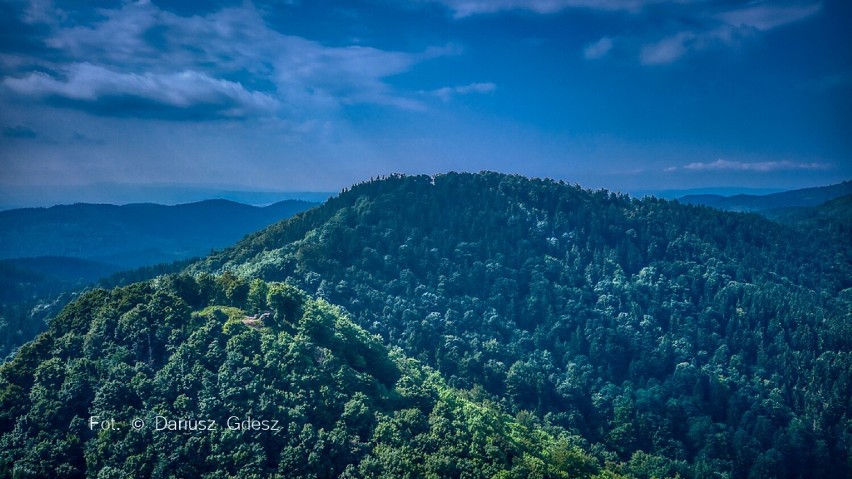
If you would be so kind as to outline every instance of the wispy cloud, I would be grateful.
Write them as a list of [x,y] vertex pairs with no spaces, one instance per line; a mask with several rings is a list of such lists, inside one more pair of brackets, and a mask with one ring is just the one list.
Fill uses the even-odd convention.
[[[134,2],[115,9],[103,9],[84,23],[70,26],[43,23],[48,32],[43,42],[55,52],[53,63],[42,66],[38,71],[26,71],[27,63],[4,76],[3,83],[7,90],[23,96],[44,99],[98,114],[183,119],[241,118],[274,114],[287,118],[310,118],[351,104],[371,104],[402,108],[416,108],[420,106],[413,94],[395,91],[386,81],[388,77],[408,71],[420,62],[454,53],[448,48],[434,47],[422,52],[400,52],[355,45],[330,47],[301,37],[283,34],[267,25],[261,13],[250,5],[189,17],[176,15],[147,2]],[[27,16],[32,22],[48,22],[51,16],[43,14],[46,7],[42,5]]]
[[453,12],[454,17],[461,18],[479,14],[487,14],[510,10],[524,10],[544,14],[556,13],[571,8],[578,8],[607,11],[621,11],[636,12],[651,4],[665,3],[667,0],[423,0],[443,4]]
[[657,42],[645,45],[641,48],[640,55],[640,60],[642,64],[649,65],[664,64],[673,62],[682,56],[689,50],[695,48],[694,43],[697,36],[694,32],[680,32],[677,34],[663,39]]
[[780,5],[760,4],[744,8],[728,10],[718,14],[717,18],[726,24],[735,27],[742,27],[753,28],[760,31],[769,30],[805,19],[818,13],[821,9],[821,3],[799,5]]
[[605,57],[612,49],[614,44],[612,38],[608,37],[604,37],[584,48],[584,56],[586,59],[593,60]]
[[689,53],[721,47],[733,45],[750,34],[750,32],[734,28],[727,25],[723,25],[713,29],[693,31],[682,31],[657,41],[645,44],[641,48],[639,54],[640,63],[644,65],[659,65],[672,63]]
[[[626,45],[633,44],[641,63],[648,65],[660,65],[674,62],[690,53],[717,47],[737,45],[742,39],[812,17],[821,11],[823,3],[812,0],[794,0],[782,3],[761,1],[751,2],[732,7],[732,2],[721,0],[419,0],[425,2],[443,4],[458,19],[478,15],[509,11],[524,11],[542,14],[552,14],[571,9],[582,9],[602,12],[625,13],[653,28],[643,33],[633,33],[621,43]],[[608,35],[589,45],[583,51],[585,59],[598,60],[609,54],[618,35]],[[655,19],[651,22],[647,21],[649,16]]]
[[780,5],[760,5],[742,8],[729,9],[716,13],[700,8],[691,13],[691,27],[643,44],[640,49],[639,58],[643,65],[660,65],[672,63],[689,54],[714,48],[738,46],[743,40],[773,29],[809,18],[820,12],[821,8],[820,3],[790,6]]
[[454,97],[460,95],[493,93],[496,89],[496,84],[489,82],[483,82],[479,83],[472,83],[467,85],[451,87],[445,87],[429,91],[424,93],[434,96],[444,101],[448,101]]
[[72,64],[56,77],[38,71],[21,78],[5,78],[2,85],[17,93],[32,98],[42,98],[58,103],[72,104],[86,110],[110,116],[136,116],[166,118],[240,118],[272,114],[278,109],[278,101],[268,95],[257,92],[249,92],[239,83],[211,78],[205,74],[193,71],[165,74],[141,73],[122,73],[86,63]]
[[784,171],[807,170],[826,170],[831,168],[830,164],[814,162],[806,163],[804,162],[782,161],[747,162],[718,159],[716,161],[710,162],[695,162],[687,164],[681,167],[672,166],[664,169],[665,172],[672,172],[680,170],[695,171],[742,171],[763,172]]

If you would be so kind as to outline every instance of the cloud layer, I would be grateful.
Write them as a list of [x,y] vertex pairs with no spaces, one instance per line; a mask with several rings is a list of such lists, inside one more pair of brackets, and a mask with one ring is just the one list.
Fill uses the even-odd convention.
[[461,18],[479,14],[485,14],[515,10],[524,10],[544,14],[556,13],[569,8],[578,8],[594,10],[636,12],[647,6],[666,2],[666,0],[433,0],[444,5],[451,10],[456,18]]
[[830,169],[830,165],[823,163],[813,162],[809,163],[786,161],[777,161],[747,162],[719,159],[712,162],[695,162],[687,164],[681,167],[669,167],[664,171],[671,172],[676,171],[680,169],[694,172],[717,171],[762,172],[809,170],[813,171]]
[[[585,58],[591,60],[601,59],[617,49],[627,50],[644,65],[660,65],[672,63],[692,53],[714,48],[736,46],[743,40],[779,27],[809,18],[822,11],[822,4],[813,0],[778,2],[757,1],[744,4],[723,0],[703,0],[699,1],[681,0],[420,0],[426,2],[441,4],[451,11],[456,20],[478,15],[517,11],[526,11],[541,14],[554,14],[573,9],[614,14],[627,14],[636,21],[629,34],[610,34],[588,45],[583,52]],[[634,25],[645,25],[637,33]]]
[[42,41],[53,53],[51,61],[6,57],[2,84],[7,91],[19,96],[77,108],[101,115],[148,117],[183,120],[262,117],[276,115],[286,118],[307,118],[320,117],[346,105],[371,104],[403,108],[420,107],[412,94],[395,91],[384,79],[410,70],[419,63],[445,53],[439,48],[421,52],[400,52],[355,45],[330,47],[301,37],[283,34],[269,27],[260,11],[250,5],[189,17],[180,16],[143,1],[126,4],[117,9],[103,9],[79,22],[56,22],[63,16],[61,10],[48,8],[50,4],[33,0],[23,19],[48,32]]
[[672,63],[691,53],[722,47],[735,47],[747,39],[776,28],[812,17],[821,10],[821,3],[788,6],[775,4],[763,4],[742,8],[726,9],[716,12],[709,8],[692,12],[691,22],[685,22],[679,31],[667,35],[660,39],[641,45],[639,57],[641,63],[645,65],[658,65]]
[[587,46],[584,50],[584,57],[589,60],[599,59],[605,57],[612,49],[614,44],[612,38],[608,37],[604,37],[599,40]]
[[194,119],[209,118],[244,118],[274,114],[278,107],[278,101],[268,95],[257,92],[249,92],[239,83],[216,79],[202,73],[191,71],[162,74],[147,73],[141,74],[117,72],[87,63],[77,63],[65,68],[61,77],[35,72],[21,78],[6,78],[2,85],[23,96],[46,99],[59,104],[72,104],[82,109],[110,116],[139,116],[171,119],[180,118]]
[[479,83],[472,83],[467,85],[452,87],[445,87],[427,92],[427,93],[440,99],[443,101],[448,101],[456,96],[472,94],[482,94],[491,93],[496,90],[496,84],[489,82],[481,82]]

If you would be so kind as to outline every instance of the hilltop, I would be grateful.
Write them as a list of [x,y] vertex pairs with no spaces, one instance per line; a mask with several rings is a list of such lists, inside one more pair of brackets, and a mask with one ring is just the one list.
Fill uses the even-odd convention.
[[649,198],[641,200],[552,181],[487,173],[387,178],[358,185],[309,212],[266,229],[188,268],[192,273],[229,271],[242,277],[289,281],[346,309],[357,323],[441,372],[456,388],[480,388],[517,411],[528,410],[552,423],[617,451],[623,461],[642,451],[666,461],[688,460],[693,474],[709,469],[736,477],[772,474],[792,476],[814,470],[848,471],[845,432],[852,409],[846,390],[852,387],[848,333],[852,271],[845,247],[833,238],[815,242],[797,230],[751,214],[732,213]]
[[[851,474],[852,388],[852,268],[847,240],[833,234],[818,240],[793,227],[758,216],[648,198],[642,200],[553,181],[490,173],[429,176],[396,175],[356,185],[320,206],[266,228],[187,267],[184,273],[107,291],[92,291],[68,306],[39,338],[25,346],[0,371],[0,453],[7,474],[55,467],[71,478],[86,473],[226,477],[240,470],[260,476],[278,474],[301,477],[397,477],[401,474],[484,477],[707,477],[795,477]],[[289,427],[281,436],[219,434],[195,437],[84,431],[86,414],[115,415],[123,420],[163,410],[173,415],[236,410],[283,414]],[[187,469],[176,469],[169,457],[187,458]],[[840,202],[827,210],[832,215],[846,207]]]
[[[170,276],[109,291],[92,290],[67,307],[36,340],[22,348],[12,361],[0,366],[0,474],[4,477],[169,477],[314,478],[353,477],[589,478],[603,471],[612,479],[621,477],[578,437],[547,431],[532,418],[514,418],[497,405],[449,387],[440,375],[386,346],[354,324],[338,308],[284,284],[240,281],[228,275],[217,278]],[[253,317],[268,307],[272,311],[259,322]]]

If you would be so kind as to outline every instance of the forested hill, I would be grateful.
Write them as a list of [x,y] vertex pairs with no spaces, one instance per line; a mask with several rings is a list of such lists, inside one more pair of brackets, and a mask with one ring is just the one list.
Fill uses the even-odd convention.
[[529,410],[552,426],[563,428],[616,452],[622,461],[645,461],[650,475],[757,477],[848,477],[852,472],[852,403],[848,391],[852,389],[852,270],[847,246],[833,235],[820,240],[752,214],[730,213],[655,199],[640,200],[551,181],[486,173],[387,178],[358,185],[311,211],[275,225],[189,268],[192,273],[232,271],[241,277],[286,280],[345,308],[357,323],[440,371],[454,388],[478,388],[514,411]]
[[247,234],[312,207],[317,204],[295,200],[288,200],[261,208],[225,200],[209,200],[200,202],[171,206],[152,204],[131,204],[122,206],[99,204],[85,204],[63,205],[46,208],[27,208],[0,212],[0,258],[64,257],[91,260],[113,265],[115,270],[132,268],[205,255],[211,250],[229,246]]
[[287,200],[261,208],[224,200],[210,200],[201,202],[170,206],[151,204],[132,204],[121,206],[101,204],[79,204],[0,211],[0,357],[34,337],[46,327],[44,319],[54,314],[75,294],[98,280],[111,284],[126,284],[182,267],[172,263],[206,255],[213,249],[229,246],[247,234],[312,207],[317,203]]
[[802,231],[824,234],[835,235],[842,241],[846,238],[845,245],[852,248],[852,241],[847,240],[852,237],[852,193],[832,200],[815,207],[783,208],[761,212],[764,216],[779,222],[797,227]]
[[[439,374],[389,348],[350,321],[339,309],[287,285],[255,281],[250,285],[225,274],[219,278],[170,276],[109,291],[91,290],[69,305],[36,340],[22,347],[12,360],[0,366],[0,478],[339,478],[461,477],[478,478],[620,478],[621,469],[630,474],[630,465],[614,463],[604,450],[593,453],[583,439],[544,425],[530,414],[513,417],[498,404],[449,387]],[[271,313],[255,317],[268,308]]]

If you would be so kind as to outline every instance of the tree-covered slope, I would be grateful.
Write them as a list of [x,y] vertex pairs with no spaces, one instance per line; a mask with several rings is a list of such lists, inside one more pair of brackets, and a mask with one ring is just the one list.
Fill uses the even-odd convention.
[[5,357],[16,348],[34,338],[47,328],[47,321],[61,311],[63,307],[80,294],[93,287],[111,288],[130,284],[181,271],[198,258],[125,270],[105,276],[111,269],[99,263],[73,258],[60,258],[44,257],[13,260],[0,260],[0,336],[0,358]]
[[112,205],[82,204],[0,211],[0,358],[45,329],[44,318],[57,312],[71,297],[97,281],[108,284],[125,284],[181,269],[173,263],[208,254],[214,248],[229,246],[247,234],[312,207],[317,203],[287,200],[261,208],[223,200],[212,200],[173,206],[149,204]]
[[[852,193],[832,200],[814,207],[807,207],[785,208],[763,211],[763,215],[773,220],[789,225],[796,226],[805,231],[813,231],[823,234],[832,234],[845,239],[852,237]],[[847,245],[852,242],[846,241]]]
[[243,277],[286,280],[345,308],[359,324],[438,370],[456,387],[482,389],[514,411],[529,410],[544,420],[616,451],[622,460],[640,461],[646,455],[671,470],[682,460],[690,465],[683,475],[701,477],[714,473],[722,477],[800,477],[851,474],[852,430],[852,342],[852,270],[843,245],[834,240],[814,241],[793,229],[750,214],[733,213],[653,199],[638,200],[601,191],[589,191],[557,182],[488,173],[389,178],[358,185],[304,215],[279,223],[190,268],[193,273],[231,271]]
[[680,202],[690,204],[699,204],[729,211],[744,211],[761,212],[769,210],[784,208],[800,208],[813,207],[836,198],[852,194],[852,181],[847,181],[834,185],[801,189],[761,195],[754,195],[742,194],[729,196],[715,195],[689,195],[679,198]]
[[51,294],[56,292],[77,289],[118,272],[115,266],[84,259],[64,257],[49,257],[23,258],[0,260],[0,285],[4,285],[0,294],[0,303],[7,304],[13,302]]
[[[629,465],[603,465],[603,456],[590,454],[583,439],[546,428],[529,416],[512,417],[495,404],[449,387],[439,374],[385,346],[327,302],[313,299],[290,285],[245,282],[228,275],[221,277],[164,276],[155,281],[115,289],[90,291],[64,309],[46,331],[0,368],[0,477],[105,478],[148,477],[261,478],[404,477],[537,478],[616,477],[619,467],[629,473]],[[254,315],[269,308],[270,315]]]

